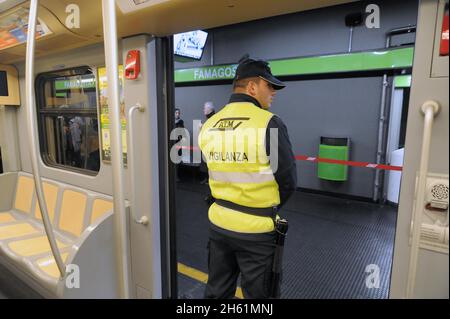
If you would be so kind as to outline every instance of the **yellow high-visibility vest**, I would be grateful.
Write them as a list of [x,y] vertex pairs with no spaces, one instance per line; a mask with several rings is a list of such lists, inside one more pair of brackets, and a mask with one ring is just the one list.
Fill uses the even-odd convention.
[[[201,130],[199,137],[199,145],[206,160],[209,173],[209,185],[214,198],[234,203],[241,206],[255,208],[270,208],[279,205],[280,201],[279,190],[266,153],[265,141],[267,126],[273,114],[249,102],[235,102],[227,105],[219,112],[206,121]],[[214,225],[227,230],[242,233],[262,233],[274,231],[274,223],[272,218],[250,214],[237,210],[224,207],[215,202],[210,208],[208,213],[209,219]]]

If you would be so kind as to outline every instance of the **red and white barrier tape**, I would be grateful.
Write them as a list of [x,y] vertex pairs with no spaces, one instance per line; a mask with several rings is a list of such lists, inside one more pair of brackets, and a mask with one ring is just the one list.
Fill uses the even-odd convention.
[[376,164],[365,162],[348,161],[342,160],[330,159],[326,158],[312,157],[305,156],[299,155],[301,156],[296,156],[294,157],[298,160],[302,160],[314,162],[321,162],[335,164],[347,165],[348,166],[363,167],[376,169],[389,170],[398,171],[402,171],[402,167],[400,166],[396,166],[380,164]]
[[[314,162],[320,162],[334,164],[338,164],[357,167],[361,167],[377,169],[385,170],[402,171],[402,166],[396,166],[381,164],[377,164],[366,162],[349,161],[332,159],[325,158],[313,157],[301,155],[297,155],[294,159],[299,160]],[[184,146],[177,146],[177,150],[178,149],[199,150],[198,147]]]

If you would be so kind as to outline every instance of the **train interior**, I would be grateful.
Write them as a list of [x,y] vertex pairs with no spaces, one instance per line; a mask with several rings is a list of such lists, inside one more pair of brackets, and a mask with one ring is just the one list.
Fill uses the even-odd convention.
[[[446,18],[448,36],[448,0],[360,1],[336,0],[317,1],[199,0],[124,1],[7,0],[0,4],[0,298],[148,298],[203,299],[208,273],[208,209],[211,202],[207,167],[198,149],[198,133],[211,111],[218,112],[228,103],[237,62],[244,54],[269,61],[273,74],[286,83],[286,88],[277,92],[270,110],[283,120],[288,130],[297,167],[298,188],[279,213],[290,222],[285,246],[281,299],[388,299],[409,297],[448,298],[448,52],[439,55],[436,38]],[[416,110],[425,78],[432,77],[442,111],[434,126],[444,144],[432,144],[432,154],[445,153],[430,160],[429,181],[437,183],[422,217],[421,235],[410,235],[414,189],[420,149],[413,140],[421,140],[422,117]],[[37,9],[34,54],[27,38],[34,5]],[[173,131],[179,121],[174,115],[177,109],[185,130],[180,134]],[[243,299],[239,279],[235,298]],[[424,72],[420,58],[431,61]]]

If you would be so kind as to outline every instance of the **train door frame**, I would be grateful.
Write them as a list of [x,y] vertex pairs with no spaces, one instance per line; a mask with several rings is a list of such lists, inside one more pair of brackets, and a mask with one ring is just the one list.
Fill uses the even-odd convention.
[[[169,232],[172,239],[170,242],[176,243],[176,239],[172,237],[176,235],[175,214],[174,210],[175,210],[174,204],[170,207],[168,207],[169,218],[171,218],[168,223],[171,228]],[[175,203],[176,198],[175,197],[174,183],[175,177],[174,165],[173,163],[169,165],[169,179],[170,183],[169,188],[169,195],[171,192],[172,196],[168,198],[170,198],[170,203]],[[173,265],[173,261],[177,262],[176,246],[172,246],[174,247],[170,247],[170,254],[171,260],[170,265],[174,270],[171,275],[172,280],[170,288],[171,286],[172,291],[177,291],[177,287],[174,288],[173,286],[177,279],[173,278],[173,274],[177,274],[176,269],[176,265]],[[172,114],[174,114],[174,103],[169,103],[165,105],[168,113],[168,118],[166,118],[166,122],[169,126],[168,134],[170,134],[170,128],[175,127],[173,118]],[[175,85],[174,79],[170,83],[167,77],[166,82],[168,91],[171,87],[174,91]],[[389,77],[386,74],[387,80],[390,84],[394,79],[395,73],[389,73]],[[166,69],[167,75],[171,77],[174,70],[172,69],[170,73],[168,69]],[[390,90],[387,95],[387,100],[391,100],[390,99],[392,93]],[[234,24],[225,24],[218,27],[225,27]],[[385,101],[386,107],[389,107],[389,103]],[[169,141],[168,145],[172,146],[173,142]],[[167,98],[169,99],[170,94],[167,91]],[[162,220],[161,225],[161,229],[164,229]],[[161,202],[164,202],[162,198],[161,197]],[[315,78],[315,76],[311,76],[311,78]],[[168,154],[168,150],[164,153]],[[173,38],[172,40],[172,47],[173,45]],[[400,30],[394,30],[398,32]],[[169,53],[174,51],[168,51]],[[390,273],[392,275],[392,269]],[[173,96],[173,101],[175,100]],[[379,74],[382,76],[382,73]],[[160,149],[161,152],[163,149]],[[174,66],[172,63],[172,67]],[[391,84],[388,86],[392,86]],[[163,208],[161,211],[163,212]],[[389,49],[389,47],[386,48]]]
[[[130,50],[138,50],[140,55],[140,74],[137,79],[124,79],[124,102],[127,116],[132,116],[131,110],[140,104],[143,112],[136,112],[132,119],[128,118],[128,129],[133,130],[134,134],[129,134],[127,143],[134,146],[127,151],[134,151],[134,156],[130,156],[128,178],[130,189],[126,190],[130,201],[130,210],[127,223],[129,231],[131,282],[133,288],[132,295],[139,299],[148,298],[176,298],[176,275],[175,232],[171,230],[175,224],[173,201],[174,193],[171,189],[171,166],[169,155],[169,139],[170,125],[172,118],[169,113],[173,103],[173,91],[171,84],[173,74],[172,58],[168,53],[172,46],[170,37],[157,37],[146,34],[139,34],[128,37],[124,37],[121,42],[121,52],[124,62]],[[142,217],[147,217],[148,223],[142,223]]]
[[[167,165],[159,165],[160,200],[161,260],[162,298],[177,299],[178,295],[177,272],[176,229],[175,190],[175,166],[170,160],[169,154],[174,142],[169,140],[170,133],[175,124],[173,116],[174,112],[175,91],[173,49],[173,36],[156,38],[156,69],[158,117],[158,134],[160,141],[158,153],[159,163],[167,163]],[[161,191],[161,186],[163,186],[164,191]]]
[[[439,57],[439,42],[434,40],[439,38],[445,0],[422,0],[419,5],[416,41],[413,66],[405,145],[405,152],[400,193],[390,288],[389,298],[448,298],[449,294],[448,277],[448,241],[446,253],[439,250],[438,240],[433,240],[433,245],[427,247],[427,233],[420,226],[430,224],[430,219],[426,211],[426,205],[418,217],[415,211],[423,199],[423,193],[419,193],[421,183],[420,179],[422,162],[428,162],[424,171],[425,179],[436,177],[438,173],[443,181],[446,177],[448,184],[448,166],[449,160],[448,153],[449,102],[448,98],[448,57]],[[426,149],[424,115],[421,110],[431,99],[441,105],[439,117],[435,115],[430,134],[429,151],[429,159],[423,160],[426,156],[421,153]],[[446,63],[447,67],[440,68],[440,74],[433,73],[437,64],[442,65]],[[414,220],[420,221],[422,225],[414,224]]]

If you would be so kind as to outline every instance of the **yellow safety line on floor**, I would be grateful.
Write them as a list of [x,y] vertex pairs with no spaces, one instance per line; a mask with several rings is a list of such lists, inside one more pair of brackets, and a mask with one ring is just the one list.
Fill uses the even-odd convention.
[[[178,263],[178,272],[186,276],[203,283],[206,284],[208,278],[208,274],[205,273],[196,269],[185,265],[181,263]],[[236,293],[235,296],[236,297],[240,299],[244,299],[241,287],[237,287]]]

